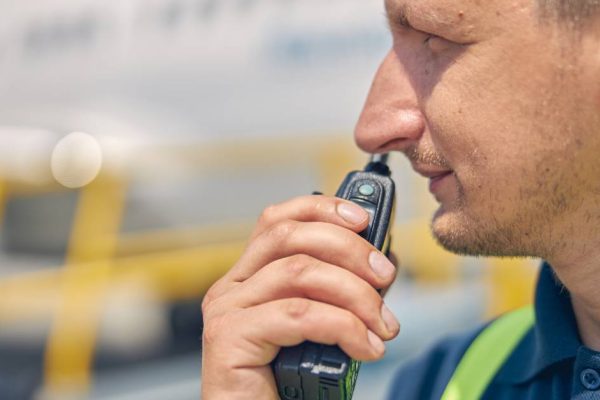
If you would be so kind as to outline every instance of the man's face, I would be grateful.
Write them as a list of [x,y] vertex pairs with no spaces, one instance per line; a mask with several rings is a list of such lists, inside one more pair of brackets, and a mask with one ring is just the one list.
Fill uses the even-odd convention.
[[551,257],[577,235],[576,221],[600,217],[600,102],[600,37],[589,28],[578,32],[539,17],[535,0],[386,0],[393,39],[393,47],[379,69],[356,130],[356,140],[360,147],[369,152],[403,151],[417,171],[430,179],[430,188],[440,206],[433,219],[432,230],[437,239],[450,250],[470,254]]

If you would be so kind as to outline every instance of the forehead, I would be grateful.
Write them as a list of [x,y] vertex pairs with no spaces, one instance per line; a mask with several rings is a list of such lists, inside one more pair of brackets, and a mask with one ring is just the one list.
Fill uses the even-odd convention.
[[386,11],[391,17],[398,16],[404,16],[409,20],[426,20],[430,22],[434,22],[439,25],[447,25],[484,23],[488,24],[498,20],[502,20],[506,23],[522,11],[531,6],[534,0],[385,0],[385,5]]
[[498,1],[494,0],[481,1],[473,0],[456,0],[452,1],[444,0],[384,0],[385,6],[387,12],[392,13],[403,12],[409,14],[413,14],[428,13],[434,16],[438,16],[442,17],[446,14],[462,11],[481,13],[481,11],[487,8],[491,8]]

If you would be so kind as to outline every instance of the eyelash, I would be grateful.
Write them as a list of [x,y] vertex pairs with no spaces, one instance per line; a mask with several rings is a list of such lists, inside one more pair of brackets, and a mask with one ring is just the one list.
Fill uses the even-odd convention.
[[424,40],[423,39],[423,44],[426,46],[428,46],[433,39],[439,39],[443,40],[443,38],[434,34],[432,34],[414,29],[413,27],[407,26],[407,28],[420,33],[426,36]]
[[422,33],[422,34],[426,35],[426,39],[422,42],[427,45],[431,39],[437,38],[441,38],[439,36],[432,34],[427,33],[416,29],[411,25],[407,18],[403,17],[401,17],[396,20],[396,24],[406,29],[411,30]]

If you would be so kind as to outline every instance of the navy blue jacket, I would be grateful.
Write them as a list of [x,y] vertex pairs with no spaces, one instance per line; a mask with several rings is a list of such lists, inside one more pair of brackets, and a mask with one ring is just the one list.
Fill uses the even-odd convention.
[[[535,304],[536,323],[515,349],[493,379],[483,396],[482,400],[513,400],[518,399],[561,400],[568,399],[577,400],[600,399],[600,353],[587,348],[581,344],[568,290],[561,285],[548,265],[543,264],[536,289]],[[471,343],[484,326],[466,334],[449,338],[439,343],[419,358],[406,364],[397,372],[388,399],[415,400],[440,399],[450,378],[463,355]]]

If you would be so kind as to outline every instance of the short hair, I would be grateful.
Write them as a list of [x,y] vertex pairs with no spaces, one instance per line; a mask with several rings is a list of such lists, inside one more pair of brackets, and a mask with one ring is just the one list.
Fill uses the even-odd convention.
[[541,10],[544,15],[549,15],[557,17],[559,20],[571,22],[576,26],[580,23],[583,23],[591,17],[598,16],[600,13],[600,0],[538,0]]

